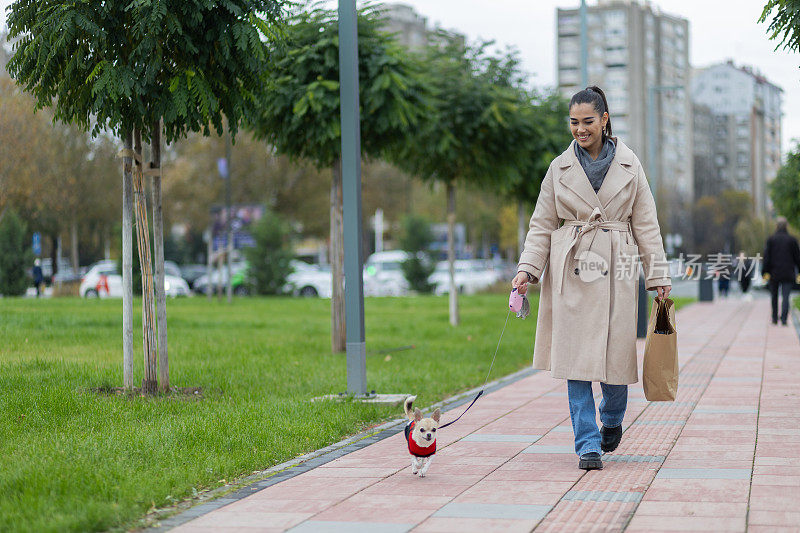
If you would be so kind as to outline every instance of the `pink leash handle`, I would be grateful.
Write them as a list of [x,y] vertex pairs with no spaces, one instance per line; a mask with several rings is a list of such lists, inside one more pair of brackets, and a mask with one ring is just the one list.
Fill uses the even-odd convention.
[[515,313],[519,313],[522,307],[523,303],[523,296],[518,292],[517,288],[513,288],[511,292],[509,298],[509,308],[515,312]]

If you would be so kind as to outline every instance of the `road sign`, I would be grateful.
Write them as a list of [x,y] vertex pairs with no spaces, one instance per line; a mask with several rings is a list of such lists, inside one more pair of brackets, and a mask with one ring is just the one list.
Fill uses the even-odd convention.
[[37,256],[41,256],[41,234],[38,232],[34,232],[32,239],[32,244],[33,254]]
[[222,179],[228,179],[228,163],[226,158],[218,158],[217,163],[218,173]]

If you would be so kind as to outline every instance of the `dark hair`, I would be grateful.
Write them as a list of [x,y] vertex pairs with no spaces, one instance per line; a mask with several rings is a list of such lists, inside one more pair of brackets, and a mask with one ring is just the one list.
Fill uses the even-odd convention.
[[573,105],[585,103],[592,104],[602,119],[603,113],[609,113],[609,117],[606,125],[603,131],[603,140],[605,143],[605,138],[612,136],[612,129],[610,115],[606,98],[602,90],[596,86],[590,86],[573,95],[570,101],[569,108],[571,109]]

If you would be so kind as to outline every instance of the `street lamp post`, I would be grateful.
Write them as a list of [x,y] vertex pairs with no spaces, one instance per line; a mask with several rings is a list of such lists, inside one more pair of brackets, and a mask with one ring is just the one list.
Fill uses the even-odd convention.
[[588,68],[587,64],[588,60],[588,28],[587,19],[586,0],[581,0],[580,12],[580,29],[581,63],[581,83],[584,88],[588,86]]
[[[660,159],[656,154],[657,150],[656,146],[657,126],[660,122],[660,115],[657,111],[655,98],[656,92],[680,90],[685,88],[679,85],[665,86],[650,85],[648,89],[647,115],[648,129],[648,174],[652,194],[657,208],[658,190],[660,183]],[[639,320],[637,327],[637,335],[641,338],[646,336],[647,323],[646,319],[649,305],[649,296],[644,286],[643,277],[640,281]]]
[[343,207],[345,294],[347,381],[347,390],[349,394],[366,395],[366,355],[363,302],[362,243],[361,164],[357,37],[357,17],[355,0],[339,0],[339,39],[341,126],[343,197]]

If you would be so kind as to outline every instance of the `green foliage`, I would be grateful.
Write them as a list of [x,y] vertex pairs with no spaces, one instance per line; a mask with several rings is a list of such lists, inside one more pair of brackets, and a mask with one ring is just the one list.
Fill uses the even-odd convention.
[[[264,138],[281,153],[313,162],[319,168],[330,168],[339,157],[341,149],[340,130],[339,57],[338,23],[336,12],[320,9],[296,15],[286,29],[286,47],[271,50],[274,68],[267,72],[260,95],[261,110],[252,127],[257,136]],[[365,156],[379,157],[399,144],[403,144],[428,112],[428,87],[419,67],[389,35],[382,31],[382,23],[378,10],[367,7],[358,13],[359,94],[361,110],[361,149]]]
[[530,107],[526,108],[528,118],[534,123],[531,134],[527,139],[523,149],[526,156],[517,161],[518,171],[515,175],[506,192],[513,199],[531,204],[535,203],[539,194],[541,183],[553,159],[562,153],[569,144],[572,138],[567,122],[568,112],[568,102],[556,91],[540,93],[534,92],[530,94]]
[[282,293],[287,278],[292,270],[290,263],[293,255],[289,240],[290,230],[288,224],[272,211],[267,210],[264,216],[255,224],[250,229],[255,242],[255,247],[244,250],[249,266],[249,277],[254,289],[257,294],[273,295]]
[[752,199],[748,192],[728,189],[717,196],[705,196],[698,199],[693,206],[693,216],[694,236],[697,252],[705,254],[722,252],[735,253],[743,244],[736,242],[736,229],[738,222],[749,219],[752,208]]
[[778,41],[775,50],[782,47],[796,52],[800,50],[800,0],[768,0],[758,21],[763,24],[774,11],[774,17],[768,27],[767,32],[769,35],[769,39]]
[[754,256],[763,252],[765,243],[771,232],[772,228],[772,224],[765,219],[748,216],[739,221],[735,227],[734,234],[737,244],[736,249],[731,251],[735,254],[742,249],[749,256]]
[[393,158],[394,163],[422,179],[452,182],[461,179],[501,191],[519,172],[519,165],[527,155],[522,149],[534,133],[535,124],[531,117],[526,93],[519,88],[521,75],[515,53],[493,56],[486,51],[490,43],[484,43],[476,47],[469,47],[457,41],[443,39],[441,43],[429,47],[425,54],[425,64],[435,97],[435,108],[423,125]]
[[257,105],[252,95],[261,87],[261,78],[268,67],[269,54],[266,40],[276,41],[275,24],[281,19],[283,0],[228,0],[217,2],[206,0],[123,0],[62,2],[58,0],[17,0],[8,8],[9,39],[20,38],[7,69],[24,88],[35,96],[37,108],[54,107],[55,118],[67,123],[75,123],[95,134],[107,127],[119,135],[138,126],[147,141],[152,124],[163,118],[165,140],[170,142],[194,130],[209,134],[209,123],[221,134],[223,127],[222,115],[227,117],[234,132],[241,118],[252,115]]
[[423,217],[416,215],[408,215],[402,220],[403,230],[400,239],[400,245],[402,249],[410,253],[410,257],[401,265],[405,277],[409,283],[411,289],[420,293],[431,293],[435,286],[427,280],[435,269],[435,263],[431,258],[428,251],[433,239],[433,234],[430,228],[430,223]]
[[427,252],[434,238],[433,234],[430,227],[430,222],[422,216],[411,214],[404,217],[402,221],[402,233],[400,237],[400,248],[411,253],[423,252]]
[[24,294],[29,283],[26,270],[32,263],[32,253],[28,245],[26,228],[24,223],[14,211],[8,210],[0,220],[0,294],[7,296],[18,296]]
[[778,172],[774,180],[768,184],[770,197],[777,213],[786,217],[789,224],[795,227],[800,227],[800,145],[797,145],[795,150],[789,153],[785,164]]

